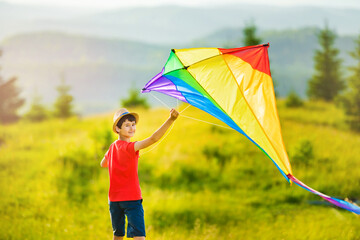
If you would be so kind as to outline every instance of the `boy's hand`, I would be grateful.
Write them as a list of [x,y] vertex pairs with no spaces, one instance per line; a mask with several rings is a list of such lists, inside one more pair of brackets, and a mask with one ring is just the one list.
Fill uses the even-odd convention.
[[170,112],[170,119],[172,120],[176,120],[179,115],[179,112],[174,109],[171,109]]

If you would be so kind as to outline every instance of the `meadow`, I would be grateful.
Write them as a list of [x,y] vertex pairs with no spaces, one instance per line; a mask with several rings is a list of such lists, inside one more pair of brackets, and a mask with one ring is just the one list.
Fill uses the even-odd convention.
[[[329,205],[319,197],[287,182],[266,155],[243,136],[234,131],[193,120],[180,116],[167,136],[154,148],[146,149],[140,152],[139,175],[144,201],[147,239],[317,239],[334,239],[353,240],[360,239],[360,218],[355,214]],[[0,239],[8,240],[23,239],[113,239],[107,199],[108,181],[107,169],[102,169],[99,164],[108,147],[117,137],[111,131],[112,113],[83,118],[51,119],[37,124],[23,120],[15,124],[0,126]],[[349,130],[346,125],[344,113],[331,104],[320,102],[306,102],[302,108],[287,108],[283,100],[278,100],[278,107],[284,140],[292,166],[294,176],[313,188],[331,196],[359,201],[360,197],[360,135]],[[165,121],[169,114],[168,109],[131,109],[140,113],[135,141],[149,136]],[[218,124],[222,123],[199,110],[190,107],[182,114]]]

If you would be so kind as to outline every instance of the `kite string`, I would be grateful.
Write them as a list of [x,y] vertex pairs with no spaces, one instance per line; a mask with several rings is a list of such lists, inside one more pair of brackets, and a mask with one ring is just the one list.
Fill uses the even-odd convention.
[[[178,113],[180,113],[179,116],[180,116],[194,120],[202,122],[213,125],[224,128],[233,130],[232,128],[217,124],[209,122],[195,118],[181,114],[192,105],[188,104],[188,106],[181,111]],[[169,131],[163,136],[159,142],[150,149],[147,151],[141,153],[141,155],[143,155],[155,149],[169,134],[172,130],[174,126],[174,124],[172,124]],[[167,104],[162,101],[153,94],[150,91],[151,96],[152,96],[169,109],[171,109]]]
[[202,120],[198,119],[188,116],[182,114],[180,115],[179,116],[187,118],[198,121],[202,122],[216,126],[224,128],[233,130],[232,128],[217,124],[210,122],[209,122]]
[[188,106],[178,113],[183,113],[183,112],[192,105],[188,104]]
[[[166,107],[169,109],[171,109],[171,107],[169,106],[163,101],[150,92],[151,96],[152,96]],[[179,109],[180,107],[180,105],[178,99],[176,99],[177,103],[177,107],[175,108]],[[188,106],[178,113],[181,113],[191,106],[189,103]]]
[[169,106],[164,102],[157,97],[153,94],[150,92],[151,96],[152,96],[156,99],[166,107],[169,109],[171,109],[171,107]]
[[188,104],[189,105],[180,112],[181,114],[179,114],[179,116],[187,118],[198,121],[213,125],[224,128],[233,130],[232,128],[217,124],[210,122],[209,122],[202,120],[198,119],[182,114],[184,111],[192,105]]
[[[233,130],[232,128],[217,124],[210,122],[209,122],[195,118],[188,116],[182,114],[185,110],[191,106],[189,103],[188,106],[181,111],[178,113],[180,113],[179,116],[180,116],[194,120],[202,122],[216,126],[224,128]],[[168,106],[168,105],[153,94],[150,91],[151,96],[152,96],[165,106],[169,109],[170,109],[172,108]]]
[[[159,142],[152,147],[152,148],[147,151],[141,153],[141,156],[147,153],[148,153],[156,148],[169,134],[172,131],[174,124],[172,124],[169,131],[167,131],[167,133],[161,138]],[[171,109],[171,107],[166,104],[166,103],[161,100],[153,94],[150,91],[151,96],[152,96],[165,106],[166,108]]]
[[[150,149],[149,150],[142,153],[140,154],[143,155],[151,151],[157,147],[168,135],[171,131],[174,125],[175,124],[172,124],[170,129],[162,139],[155,145]],[[170,109],[170,107],[165,103],[158,98],[150,92],[153,97],[159,101],[164,105]],[[190,104],[179,113],[181,113],[191,106]],[[177,100],[177,105],[179,106],[178,102]]]

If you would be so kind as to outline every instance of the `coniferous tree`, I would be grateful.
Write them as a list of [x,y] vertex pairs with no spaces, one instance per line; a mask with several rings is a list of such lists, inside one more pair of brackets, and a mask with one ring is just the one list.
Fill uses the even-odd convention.
[[345,85],[343,80],[341,77],[341,59],[338,58],[339,50],[333,46],[336,38],[336,34],[328,28],[327,24],[324,29],[318,34],[318,38],[321,48],[320,50],[316,50],[314,57],[315,66],[315,72],[311,79],[309,80],[308,85],[307,95],[311,98],[317,99],[321,99],[327,101],[331,101],[344,89]]
[[32,121],[36,122],[45,120],[47,117],[47,111],[44,105],[42,104],[41,103],[41,97],[37,94],[35,94],[31,104],[30,109],[25,115],[24,117]]
[[61,83],[56,89],[58,92],[58,97],[55,102],[54,106],[55,110],[55,116],[61,118],[66,118],[70,117],[74,115],[73,110],[73,103],[72,105],[73,100],[73,96],[70,95],[69,92],[71,88],[70,86],[65,84],[65,81],[63,77]]
[[[8,123],[16,121],[19,117],[17,113],[18,109],[24,104],[25,100],[19,97],[20,91],[16,85],[17,78],[13,77],[6,81],[5,82],[1,76],[0,77],[0,123]],[[1,50],[0,52],[0,57],[1,55]]]
[[294,90],[291,90],[286,100],[285,105],[288,107],[294,108],[303,106],[304,104],[303,100],[300,98]]
[[357,40],[355,40],[355,50],[352,52],[350,52],[351,57],[354,58],[357,63],[355,66],[349,67],[351,74],[347,79],[348,87],[349,87],[348,91],[341,96],[340,100],[347,116],[348,116],[348,121],[350,126],[353,130],[360,131],[360,34]]
[[126,99],[122,99],[121,102],[121,106],[124,107],[130,108],[133,107],[142,107],[146,109],[150,108],[149,107],[149,105],[146,99],[139,96],[139,92],[137,89],[133,88],[132,87],[129,91],[129,97]]
[[244,46],[249,46],[258,45],[260,44],[262,40],[258,37],[256,35],[257,28],[254,23],[255,22],[251,21],[247,23],[246,24],[246,25],[244,29],[243,28],[243,33],[244,37],[243,42]]

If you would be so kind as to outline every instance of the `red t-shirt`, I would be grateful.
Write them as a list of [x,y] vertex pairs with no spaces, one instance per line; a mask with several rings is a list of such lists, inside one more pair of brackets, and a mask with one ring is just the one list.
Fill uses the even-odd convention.
[[118,140],[110,145],[109,150],[105,153],[105,158],[108,162],[108,166],[110,179],[109,198],[110,201],[123,201],[138,200],[142,199],[138,176],[138,165],[139,151],[135,152],[134,147],[135,142],[129,142]]

